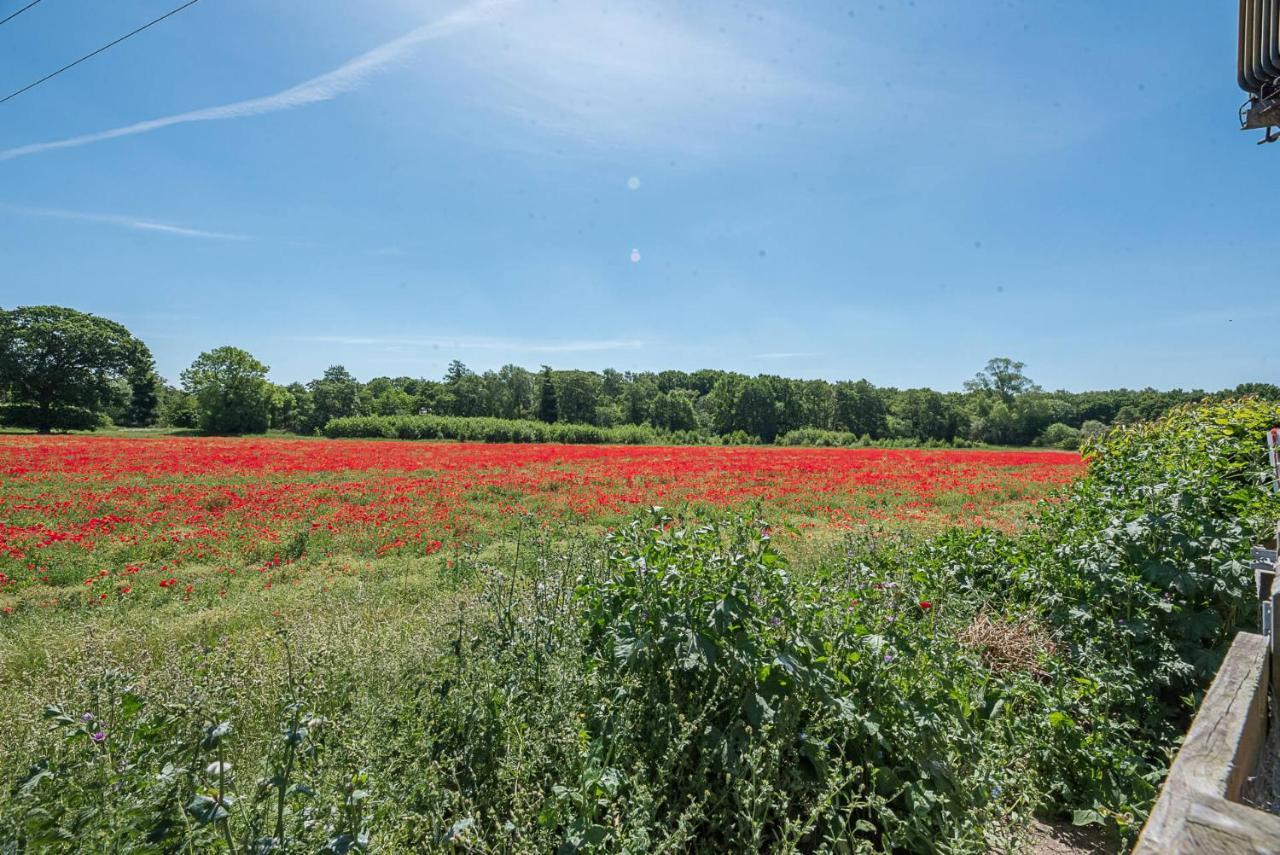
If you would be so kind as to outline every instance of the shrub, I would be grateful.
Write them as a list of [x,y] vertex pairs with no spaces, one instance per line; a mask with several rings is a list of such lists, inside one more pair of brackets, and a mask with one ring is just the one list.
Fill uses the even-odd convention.
[[0,404],[0,424],[16,427],[36,429],[49,429],[62,431],[79,430],[92,430],[109,425],[110,420],[105,413],[82,407],[68,406],[56,406],[46,410],[30,404],[14,404]]
[[857,435],[849,432],[831,431],[814,428],[801,428],[786,433],[777,437],[776,444],[786,446],[846,447],[857,447],[863,444]]
[[1034,445],[1070,450],[1080,447],[1081,431],[1064,423],[1057,422],[1050,425],[1036,438]]
[[1044,504],[1037,527],[1017,540],[988,533],[948,533],[930,548],[938,551],[922,563],[957,568],[965,586],[998,593],[1001,600],[1032,611],[1066,648],[1067,656],[1043,753],[1055,773],[1046,777],[1054,801],[1077,811],[1077,819],[1112,822],[1132,832],[1146,815],[1173,750],[1236,632],[1253,626],[1256,618],[1249,561],[1250,544],[1267,534],[1280,516],[1280,500],[1268,489],[1264,431],[1280,421],[1280,407],[1249,398],[1179,407],[1158,421],[1116,428],[1084,446],[1091,468],[1062,501]]

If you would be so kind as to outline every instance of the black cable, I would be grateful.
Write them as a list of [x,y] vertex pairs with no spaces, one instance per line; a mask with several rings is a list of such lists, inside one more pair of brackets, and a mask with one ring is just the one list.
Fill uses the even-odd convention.
[[4,18],[0,20],[0,25],[4,24],[41,2],[43,0],[33,0],[31,2]]
[[91,58],[138,34],[160,22],[195,4],[198,0],[189,0],[189,1],[127,34],[30,84],[0,99],[0,105]]

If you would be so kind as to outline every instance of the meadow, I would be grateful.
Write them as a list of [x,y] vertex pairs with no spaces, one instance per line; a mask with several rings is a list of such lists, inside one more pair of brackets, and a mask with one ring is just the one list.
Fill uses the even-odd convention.
[[[1245,526],[1277,510],[1270,499],[1241,499],[1240,478],[1253,478],[1251,432],[1276,412],[1247,401],[1176,412],[1159,427],[1118,430],[1084,462],[1074,453],[1016,451],[501,445],[260,438],[0,437],[0,789],[0,851],[241,852],[983,851],[1023,847],[1033,814],[1096,824],[1120,847],[1142,819],[1197,688],[1241,617],[1248,588],[1222,582]],[[1133,566],[1162,565],[1158,583]],[[1138,500],[1136,484],[1167,485]]]
[[543,529],[597,528],[614,524],[636,509],[655,505],[714,510],[753,507],[762,516],[794,528],[835,531],[861,525],[924,527],[992,525],[1016,529],[1034,502],[1084,471],[1075,453],[679,447],[492,445],[267,439],[110,438],[10,436],[0,439],[0,609],[8,613],[23,605],[128,598],[159,586],[170,593],[220,593],[249,573],[253,584],[269,584],[286,569],[290,578],[309,571],[375,573],[385,557],[424,558],[510,539],[513,527],[531,518]]

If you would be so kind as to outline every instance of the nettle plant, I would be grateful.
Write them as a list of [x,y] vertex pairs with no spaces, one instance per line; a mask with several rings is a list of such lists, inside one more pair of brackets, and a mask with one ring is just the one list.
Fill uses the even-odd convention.
[[237,768],[228,757],[235,731],[229,721],[200,722],[200,704],[152,701],[130,675],[113,667],[87,680],[84,696],[93,699],[83,713],[65,705],[48,705],[43,716],[64,739],[17,784],[12,795],[16,827],[5,832],[18,851],[73,845],[81,851],[148,852],[226,851],[231,853],[364,852],[369,838],[363,827],[367,780],[363,772],[352,775],[335,798],[321,799],[307,780],[320,764],[327,719],[307,712],[289,665],[288,698],[277,712],[279,735],[253,765]]
[[657,511],[611,534],[609,559],[600,571],[579,581],[588,671],[598,688],[580,734],[594,785],[568,794],[561,809],[574,847],[622,840],[607,821],[615,804],[644,788],[653,824],[678,830],[684,843],[706,851],[798,851],[824,846],[982,849],[985,820],[1015,810],[1001,793],[1020,794],[1028,774],[1014,746],[1020,732],[999,715],[1003,694],[1027,681],[995,681],[974,655],[959,645],[949,627],[968,616],[967,606],[940,620],[939,598],[948,598],[949,580],[911,572],[893,560],[866,560],[865,543],[843,568],[795,580],[764,524],[747,517],[695,524]]

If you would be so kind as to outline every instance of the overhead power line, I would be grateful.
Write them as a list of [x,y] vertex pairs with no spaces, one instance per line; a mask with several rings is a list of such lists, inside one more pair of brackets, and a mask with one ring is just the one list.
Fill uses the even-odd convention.
[[154,19],[142,26],[47,75],[19,89],[0,99],[0,105],[22,94],[134,36],[197,3],[200,0],[190,0],[182,5]]
[[33,0],[31,2],[4,18],[0,20],[0,25],[4,24],[41,2],[43,0]]

